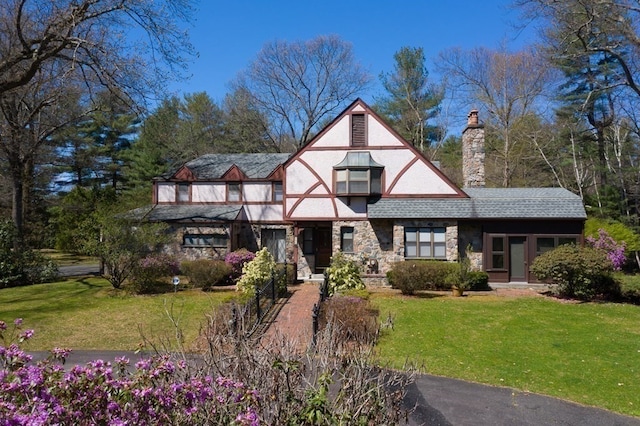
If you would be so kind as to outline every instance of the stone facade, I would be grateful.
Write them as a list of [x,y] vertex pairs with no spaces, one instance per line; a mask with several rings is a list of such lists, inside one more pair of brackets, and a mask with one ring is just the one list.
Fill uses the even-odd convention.
[[472,270],[482,270],[483,266],[483,257],[482,230],[479,225],[463,223],[459,225],[459,238],[460,250],[461,256],[466,250],[466,254],[470,261]]
[[[183,261],[197,260],[202,258],[213,259],[223,259],[229,251],[231,246],[231,225],[225,224],[214,226],[213,225],[201,226],[171,225],[168,230],[169,234],[173,237],[171,242],[164,246],[164,252],[175,256],[178,260]],[[184,246],[184,238],[185,234],[208,235],[226,235],[227,239],[227,247],[195,247]]]
[[360,266],[364,274],[369,274],[373,275],[384,274],[390,267],[392,263],[403,259],[397,256],[395,244],[393,221],[333,221],[332,238],[333,252],[338,252],[341,248],[341,228],[346,227],[353,227],[354,231],[353,240],[354,249],[352,253],[344,253],[350,258],[356,261]]
[[383,278],[392,267],[394,263],[405,260],[404,231],[405,227],[446,227],[446,260],[451,261],[457,261],[459,257],[458,248],[458,228],[455,222],[411,220],[402,221],[384,220],[374,221],[333,221],[332,237],[333,253],[341,250],[341,227],[354,227],[354,249],[352,253],[344,253],[350,258],[356,261],[361,267],[363,274],[369,281],[379,278]]

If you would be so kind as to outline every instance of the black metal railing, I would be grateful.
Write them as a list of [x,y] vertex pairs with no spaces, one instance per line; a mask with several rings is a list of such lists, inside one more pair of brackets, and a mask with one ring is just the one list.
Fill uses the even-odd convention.
[[243,305],[239,306],[233,310],[234,329],[238,330],[241,328],[247,331],[244,333],[249,336],[255,332],[265,317],[275,305],[278,299],[278,283],[283,282],[287,283],[287,264],[285,263],[282,271],[273,270],[270,278],[266,280],[261,284],[256,285],[254,296]]
[[312,312],[312,340],[311,344],[315,349],[317,342],[317,337],[319,326],[319,316],[322,303],[328,298],[328,293],[329,281],[328,274],[325,272],[323,280],[319,287],[319,298],[318,302],[314,304]]

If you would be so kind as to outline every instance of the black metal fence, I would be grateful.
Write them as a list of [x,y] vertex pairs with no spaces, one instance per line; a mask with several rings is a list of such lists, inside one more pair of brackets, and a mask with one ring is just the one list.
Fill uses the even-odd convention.
[[328,298],[328,294],[329,280],[327,273],[325,272],[323,281],[320,285],[319,290],[319,299],[317,303],[313,305],[312,320],[312,346],[315,347],[317,342],[317,337],[319,326],[319,316],[322,303]]
[[234,309],[234,327],[237,331],[241,328],[245,330],[247,335],[253,334],[266,316],[277,302],[279,289],[279,283],[283,283],[287,284],[287,264],[284,264],[284,268],[280,271],[273,270],[270,278],[260,285],[256,286],[255,293],[253,297],[243,305]]

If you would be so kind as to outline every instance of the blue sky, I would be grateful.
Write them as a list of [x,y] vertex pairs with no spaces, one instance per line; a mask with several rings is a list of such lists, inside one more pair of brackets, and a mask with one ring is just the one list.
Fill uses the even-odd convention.
[[393,71],[393,54],[404,46],[424,48],[428,68],[434,78],[433,61],[441,50],[452,47],[468,49],[478,46],[496,48],[504,41],[510,49],[529,43],[532,31],[518,33],[511,24],[518,19],[518,12],[509,8],[509,0],[390,0],[348,1],[232,0],[222,1],[202,0],[191,32],[191,40],[199,54],[190,67],[191,79],[171,85],[171,90],[180,93],[207,92],[214,100],[221,102],[228,91],[228,83],[253,60],[266,42],[277,40],[293,41],[310,39],[320,35],[336,34],[352,44],[355,57],[375,78],[376,83],[369,93],[362,96],[365,102],[373,103],[373,97],[382,94],[378,79],[379,73]]

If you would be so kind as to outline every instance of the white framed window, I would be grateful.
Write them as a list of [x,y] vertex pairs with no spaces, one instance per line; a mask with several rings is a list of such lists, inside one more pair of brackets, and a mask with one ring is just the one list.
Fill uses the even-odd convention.
[[240,183],[229,183],[227,186],[227,201],[231,202],[235,202],[242,201],[242,188]]
[[446,228],[442,227],[407,227],[405,230],[405,258],[446,259]]
[[347,253],[354,253],[354,228],[349,226],[340,228],[341,242],[341,251]]
[[179,183],[177,186],[177,201],[180,203],[188,203],[190,200],[190,185],[187,183]]
[[273,201],[275,202],[282,201],[283,199],[283,183],[281,182],[274,182],[273,185]]

